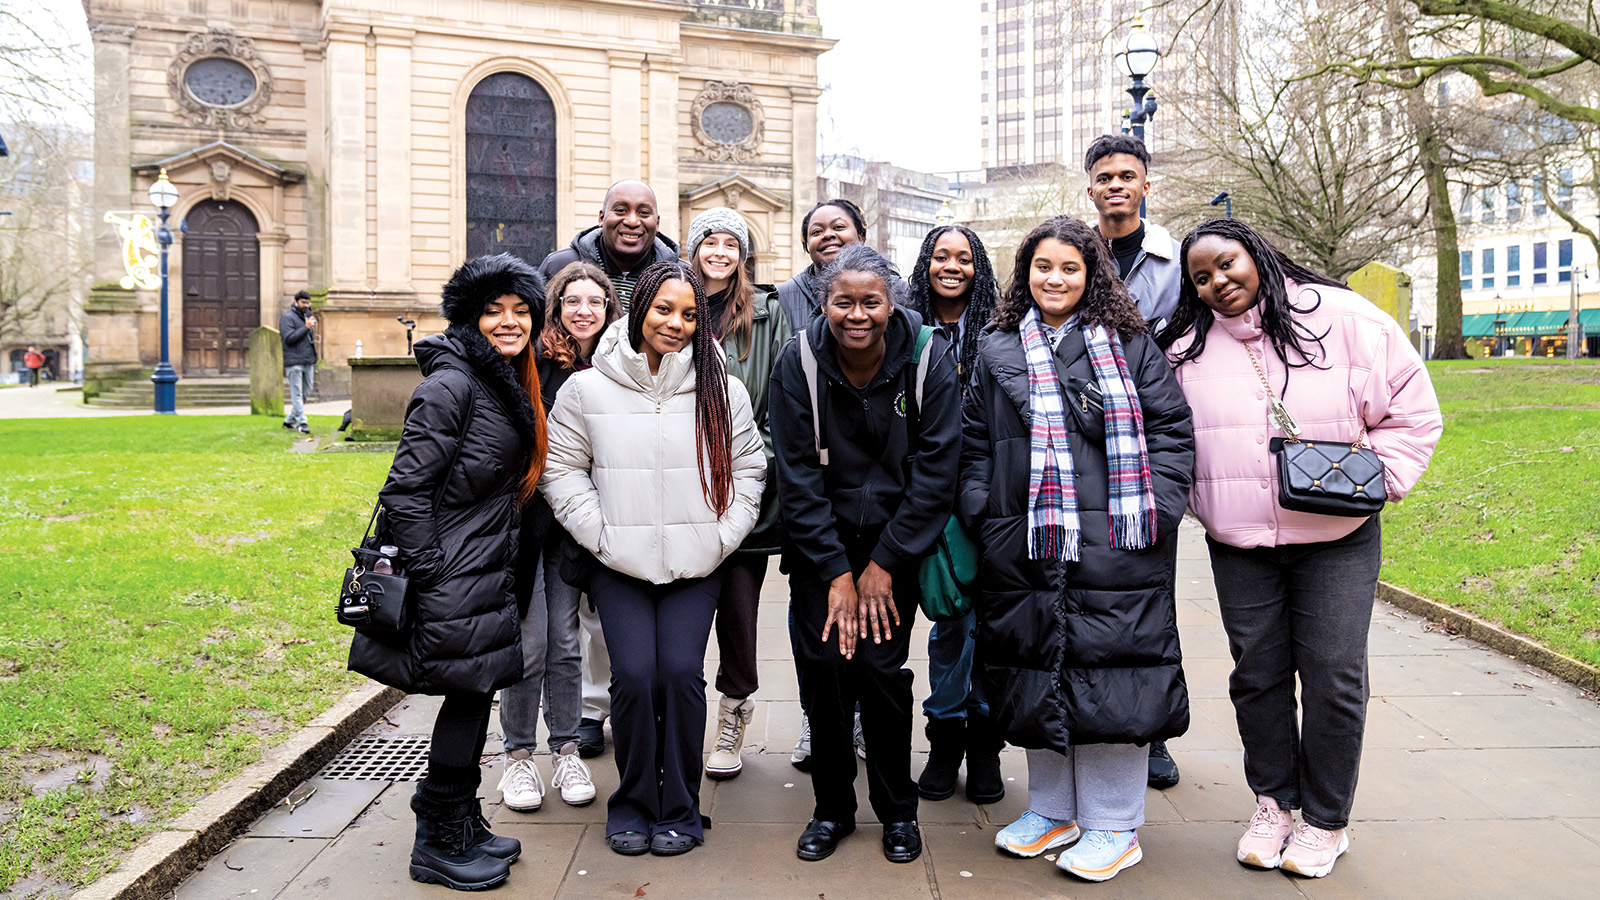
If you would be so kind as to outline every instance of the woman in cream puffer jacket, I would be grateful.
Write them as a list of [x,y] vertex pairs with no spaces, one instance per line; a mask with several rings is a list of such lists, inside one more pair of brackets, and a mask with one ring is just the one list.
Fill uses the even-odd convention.
[[699,801],[706,712],[704,658],[721,585],[720,563],[741,544],[756,523],[767,465],[745,386],[727,376],[725,356],[708,327],[696,327],[697,312],[708,308],[702,284],[685,263],[671,262],[649,266],[636,284],[627,321],[614,322],[601,337],[591,368],[574,374],[559,394],[548,423],[549,456],[541,487],[557,521],[599,561],[588,583],[611,656],[611,715],[620,786],[608,801],[607,838],[613,850],[624,855],[685,853],[703,840]]

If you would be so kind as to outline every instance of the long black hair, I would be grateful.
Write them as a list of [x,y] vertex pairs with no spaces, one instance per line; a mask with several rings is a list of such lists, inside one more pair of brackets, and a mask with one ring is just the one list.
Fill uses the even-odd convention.
[[[1252,260],[1258,275],[1257,304],[1261,310],[1262,328],[1278,358],[1288,367],[1314,366],[1316,357],[1322,355],[1324,334],[1316,334],[1295,316],[1313,312],[1320,304],[1320,297],[1307,307],[1295,307],[1284,284],[1287,278],[1301,285],[1321,285],[1344,288],[1344,284],[1293,261],[1238,218],[1215,218],[1202,223],[1184,237],[1180,251],[1181,277],[1179,303],[1171,320],[1157,337],[1158,345],[1165,349],[1190,332],[1194,335],[1191,344],[1173,359],[1174,366],[1197,359],[1204,351],[1208,331],[1216,317],[1200,299],[1188,267],[1188,253],[1201,237],[1214,236],[1240,243]],[[1299,362],[1291,362],[1288,354],[1292,349]]]
[[[704,498],[719,518],[731,507],[733,495],[731,414],[724,354],[718,346],[710,322],[700,320],[697,314],[696,327],[691,339],[692,361],[695,370],[696,448],[699,474]],[[633,350],[639,350],[643,342],[643,321],[663,284],[673,280],[685,281],[692,287],[698,313],[709,309],[703,284],[688,263],[680,259],[653,264],[642,272],[634,288],[629,308],[628,338]]]
[[1047,220],[1036,227],[1026,236],[1017,250],[1010,283],[993,313],[992,322],[1000,331],[1017,331],[1029,308],[1035,304],[1029,284],[1034,252],[1044,239],[1054,239],[1077,249],[1083,258],[1088,277],[1083,295],[1074,310],[1084,327],[1103,326],[1125,339],[1147,332],[1147,324],[1117,274],[1116,264],[1106,243],[1081,220],[1063,215]]
[[936,227],[926,235],[910,278],[909,306],[921,315],[925,323],[934,324],[929,273],[932,257],[939,239],[950,232],[958,232],[968,241],[972,254],[974,274],[967,293],[965,318],[969,326],[962,330],[958,358],[963,384],[970,375],[976,356],[979,333],[990,318],[999,295],[999,289],[986,248],[977,234],[965,226],[953,224]]

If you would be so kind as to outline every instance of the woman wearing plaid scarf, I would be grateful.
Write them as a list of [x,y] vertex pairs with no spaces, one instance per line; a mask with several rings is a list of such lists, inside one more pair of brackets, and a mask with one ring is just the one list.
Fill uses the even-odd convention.
[[1121,282],[1106,245],[1080,220],[1060,216],[1036,227],[1017,250],[1012,279],[985,333],[966,400],[958,511],[983,548],[976,659],[993,716],[1011,744],[1027,748],[1030,809],[995,838],[1000,849],[1028,858],[1071,843],[1056,865],[1084,879],[1103,882],[1142,859],[1135,829],[1143,823],[1148,742],[1181,736],[1190,723],[1173,598],[1178,525],[1186,509],[1194,460],[1190,412],[1175,378]]

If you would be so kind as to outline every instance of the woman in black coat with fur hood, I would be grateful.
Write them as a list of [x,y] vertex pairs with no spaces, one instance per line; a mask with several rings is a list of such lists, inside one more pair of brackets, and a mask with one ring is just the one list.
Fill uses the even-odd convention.
[[411,802],[418,821],[409,875],[414,879],[466,891],[493,887],[506,879],[510,863],[521,853],[519,841],[490,834],[476,798],[493,692],[520,680],[523,668],[518,611],[512,583],[523,503],[533,495],[544,465],[546,447],[543,409],[530,337],[543,312],[543,282],[531,266],[508,254],[475,258],[459,268],[443,289],[441,311],[450,324],[444,333],[419,340],[414,350],[424,377],[408,405],[403,433],[381,497],[392,541],[414,591],[415,623],[408,633],[394,638],[358,630],[351,649],[349,668],[407,692],[444,695],[432,737],[428,771]]

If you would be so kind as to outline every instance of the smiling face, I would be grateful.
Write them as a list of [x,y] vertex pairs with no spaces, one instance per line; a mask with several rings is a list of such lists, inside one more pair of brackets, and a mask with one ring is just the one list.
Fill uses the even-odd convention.
[[479,330],[504,357],[515,357],[527,346],[532,332],[533,324],[530,305],[515,294],[507,294],[488,302],[480,316]]
[[1054,238],[1044,238],[1034,250],[1029,269],[1029,282],[1030,292],[1044,322],[1052,327],[1058,327],[1066,321],[1082,299],[1087,281],[1087,273],[1083,255],[1077,247]]
[[676,279],[664,282],[645,313],[641,326],[642,344],[640,348],[649,362],[651,374],[658,374],[661,359],[667,354],[679,351],[689,346],[696,329],[696,299],[693,287],[687,281]]
[[562,324],[579,344],[582,356],[587,357],[592,353],[594,345],[606,324],[606,312],[607,300],[604,290],[596,283],[587,279],[580,279],[567,284],[560,299],[560,317]]
[[873,350],[883,344],[888,323],[893,311],[893,304],[882,279],[874,274],[858,271],[845,271],[834,279],[823,307],[831,333],[841,350],[853,353]]
[[633,260],[643,257],[653,245],[659,226],[659,216],[654,191],[640,181],[620,182],[609,191],[599,217],[603,241],[611,254],[625,260]]
[[1124,153],[1114,153],[1101,158],[1094,163],[1089,173],[1088,196],[1102,218],[1119,219],[1138,216],[1141,202],[1149,192],[1151,187],[1144,165],[1135,155]]
[[707,236],[695,250],[695,266],[704,283],[706,292],[712,294],[725,289],[735,269],[741,262],[740,243],[734,235],[724,232],[716,232]]
[[934,296],[944,300],[957,301],[965,299],[970,291],[975,275],[974,259],[969,240],[958,231],[952,230],[941,235],[937,240],[929,263],[928,280],[930,289]]
[[819,269],[832,261],[846,244],[859,242],[860,236],[853,221],[843,208],[829,205],[818,208],[812,214],[806,227],[805,242],[806,250]]
[[1253,259],[1241,243],[1216,235],[1203,235],[1193,243],[1184,261],[1189,278],[1194,282],[1199,299],[1218,314],[1228,318],[1238,316],[1255,306],[1258,297],[1259,275]]

